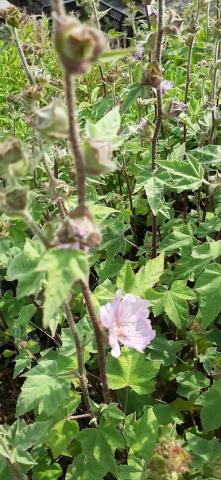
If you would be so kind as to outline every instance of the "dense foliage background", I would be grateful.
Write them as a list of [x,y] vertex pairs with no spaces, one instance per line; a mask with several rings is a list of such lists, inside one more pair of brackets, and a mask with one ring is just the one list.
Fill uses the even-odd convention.
[[[109,44],[95,63],[90,56],[91,70],[80,59],[76,67],[76,51],[71,75],[64,63],[65,28],[55,50],[51,24],[46,17],[37,20],[14,9],[3,12],[0,33],[0,207],[2,214],[0,220],[0,479],[67,480],[127,480],[221,480],[221,362],[220,358],[221,338],[220,321],[221,299],[221,191],[220,70],[221,22],[219,2],[206,0],[193,1],[182,14],[166,9],[163,1],[146,2],[147,19],[138,25],[134,21],[136,8],[133,2],[127,2],[134,35],[127,39],[127,48],[121,50],[122,34],[111,29],[106,34]],[[123,295],[130,294],[149,302],[151,323],[157,334],[144,353],[122,345],[120,357],[111,356],[108,339],[99,321],[100,308],[113,300],[119,288]],[[85,168],[90,174],[86,178],[88,212],[77,216],[79,225],[70,230],[79,200],[79,172],[74,161],[73,137],[68,132],[74,85],[76,89],[78,126],[81,140],[84,144]],[[99,2],[84,2],[91,24],[99,29]],[[103,150],[87,150],[90,140],[101,143]],[[83,230],[83,236],[76,235],[76,228]],[[54,15],[55,29],[60,24]],[[110,158],[107,142],[113,152]],[[106,378],[109,390],[104,391]]]

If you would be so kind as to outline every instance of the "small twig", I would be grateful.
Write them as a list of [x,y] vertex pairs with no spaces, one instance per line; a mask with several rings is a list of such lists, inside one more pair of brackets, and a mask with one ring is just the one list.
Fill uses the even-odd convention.
[[72,415],[67,417],[69,421],[70,420],[76,420],[84,418],[91,418],[92,416],[92,414],[90,413],[84,413],[86,414]]
[[84,364],[84,360],[83,351],[77,331],[70,307],[69,302],[66,301],[64,305],[65,312],[67,321],[69,327],[76,347],[76,352],[78,363],[79,378],[82,391],[83,397],[87,410],[91,411],[90,399],[89,392],[88,391],[86,373]]
[[28,66],[23,50],[22,46],[19,39],[17,30],[18,29],[14,28],[14,36],[15,44],[17,48],[18,54],[19,54],[23,69],[31,85],[34,85],[34,80]]
[[51,247],[50,243],[44,234],[42,230],[34,220],[27,210],[23,213],[23,218],[26,223],[29,227],[33,234],[37,235],[40,240],[45,247],[47,249]]
[[[193,49],[194,41],[194,35],[192,35],[191,40],[189,45],[188,56],[186,74],[186,83],[185,88],[184,103],[187,104],[188,98],[189,89],[190,81],[191,77],[190,76],[192,60]],[[185,147],[186,149],[187,133],[187,128],[185,124],[184,123],[183,138],[183,142],[185,143]]]
[[[100,64],[99,69],[100,75],[102,83],[104,97],[105,95],[106,97],[107,91],[106,85],[105,78],[102,66]],[[95,0],[92,0],[92,5],[96,22],[97,29],[100,30],[100,23],[97,8]]]

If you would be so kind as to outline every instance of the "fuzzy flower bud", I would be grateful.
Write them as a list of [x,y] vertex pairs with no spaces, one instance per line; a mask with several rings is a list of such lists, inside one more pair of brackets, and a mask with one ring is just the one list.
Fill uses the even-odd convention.
[[63,248],[83,249],[86,247],[98,247],[101,241],[101,237],[100,232],[92,215],[89,210],[85,207],[77,207],[76,209],[69,213],[69,216],[65,218],[58,230],[56,236],[58,245]]
[[170,10],[167,22],[163,30],[166,35],[178,36],[180,34],[183,21],[183,19],[179,17],[175,11],[174,10]]
[[24,153],[21,141],[14,138],[4,142],[0,144],[0,176],[7,176],[8,174],[17,176],[21,176],[25,175],[27,171],[29,166],[29,162]]
[[149,312],[148,308],[149,304],[147,300],[143,300],[137,296],[130,294],[128,294],[123,298],[121,291],[117,290],[115,299],[112,302],[108,303],[100,308],[100,321],[103,327],[107,329],[109,333],[108,340],[111,347],[111,354],[117,359],[120,355],[120,344],[136,350],[139,352],[143,352],[146,347],[155,338],[155,332],[152,328],[149,318]]
[[82,146],[83,158],[85,167],[87,174],[92,175],[100,175],[115,171],[116,170],[116,166],[111,160],[113,150],[112,147],[112,142],[109,140],[85,139]]
[[89,69],[90,63],[95,61],[98,58],[105,48],[106,44],[106,38],[102,32],[94,28],[82,24],[76,19],[72,17],[64,17],[61,19],[56,19],[55,34],[55,44],[61,60],[64,66],[70,73],[77,74],[83,74]]
[[196,34],[198,31],[200,27],[199,28],[199,24],[198,20],[193,17],[192,18],[187,29],[188,32],[192,34]]
[[149,468],[150,468],[150,476],[147,477],[151,480],[157,480],[161,478],[165,479],[169,478],[178,479],[184,478],[181,476],[189,471],[189,464],[191,460],[191,456],[189,454],[182,446],[181,441],[167,437],[163,437],[160,442],[159,446],[155,450],[155,452],[151,460]]
[[31,121],[32,125],[42,134],[52,139],[64,139],[68,138],[69,134],[69,129],[68,118],[66,112],[63,108],[59,101],[55,100],[43,108],[35,110],[34,118]]
[[14,6],[10,6],[7,8],[0,8],[0,18],[2,18],[8,26],[15,28],[18,28],[20,25],[22,18],[23,20],[24,15],[22,15],[20,11]]
[[23,213],[26,208],[28,200],[28,193],[26,189],[19,187],[15,187],[11,189],[6,191],[1,190],[0,195],[0,211],[5,213],[10,216],[19,215]]
[[148,85],[154,88],[159,89],[161,85],[162,79],[163,81],[161,70],[159,65],[158,62],[154,61],[154,62],[149,63],[143,73],[141,80],[141,84],[144,85]]
[[185,113],[187,110],[187,106],[185,103],[174,100],[172,100],[166,104],[164,108],[164,115],[174,120],[174,119],[178,119],[181,113]]

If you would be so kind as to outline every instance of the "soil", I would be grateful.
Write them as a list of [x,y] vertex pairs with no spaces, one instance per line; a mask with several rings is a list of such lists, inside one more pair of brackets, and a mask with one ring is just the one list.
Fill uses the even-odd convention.
[[18,378],[13,380],[13,371],[14,367],[11,361],[6,367],[0,364],[0,424],[6,424],[6,423],[10,425],[14,422],[15,418],[16,402],[21,390],[22,380]]

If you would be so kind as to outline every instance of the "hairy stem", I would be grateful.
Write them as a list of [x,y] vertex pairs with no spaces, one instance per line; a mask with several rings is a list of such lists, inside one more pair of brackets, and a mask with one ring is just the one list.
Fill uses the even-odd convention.
[[63,0],[52,0],[52,7],[54,12],[58,17],[61,16],[65,15],[65,11],[63,3]]
[[[185,89],[184,102],[186,105],[188,101],[189,87],[191,78],[190,74],[191,72],[192,58],[194,42],[194,35],[192,35],[189,46],[188,52],[188,56],[186,74],[186,82]],[[185,147],[186,149],[187,133],[187,128],[185,124],[184,123],[183,136],[183,142],[185,143]]]
[[34,80],[30,71],[28,64],[26,60],[22,46],[19,39],[18,32],[16,28],[14,28],[14,36],[15,44],[17,48],[18,53],[20,58],[23,69],[25,73],[30,84],[31,85],[33,86],[34,84]]
[[[95,18],[97,29],[100,30],[100,23],[98,14],[97,7],[95,0],[92,0],[92,4]],[[102,66],[99,66],[99,70],[102,83],[103,91],[104,96],[106,96],[107,92],[105,78]]]
[[82,292],[84,297],[88,312],[90,316],[95,334],[97,348],[98,354],[98,359],[100,376],[100,380],[102,385],[103,397],[105,403],[110,403],[111,400],[108,385],[106,373],[106,358],[104,348],[103,337],[98,318],[92,302],[90,289],[87,285],[80,281]]
[[76,347],[76,351],[78,366],[78,368],[80,384],[85,405],[88,411],[92,410],[91,409],[90,402],[90,398],[87,385],[87,380],[85,368],[84,363],[83,349],[77,332],[76,326],[74,321],[69,303],[69,302],[66,301],[64,305],[65,312],[66,316],[66,319],[69,327]]
[[[152,140],[151,163],[151,168],[153,176],[157,168],[157,147],[158,137],[162,120],[162,96],[161,87],[157,89],[156,100],[157,98],[157,105],[156,116],[155,129]],[[163,36],[164,7],[164,0],[158,0],[158,28],[157,35],[156,56],[156,60],[161,67],[162,44]],[[151,257],[155,258],[157,254],[157,216],[153,215],[152,220],[152,236]]]
[[212,107],[212,123],[210,135],[210,143],[214,143],[217,117],[217,112],[218,108],[217,101],[217,61],[219,60],[220,40],[221,39],[217,39],[216,42],[215,46],[214,59],[214,69],[212,83],[212,91],[211,95]]
[[69,121],[69,130],[72,153],[75,159],[77,172],[77,183],[78,205],[83,207],[85,204],[85,196],[86,192],[85,185],[86,180],[85,169],[82,155],[80,147],[80,143],[78,135],[77,123],[75,107],[75,98],[73,86],[72,77],[67,71],[65,71],[64,80],[65,84],[67,105]]

